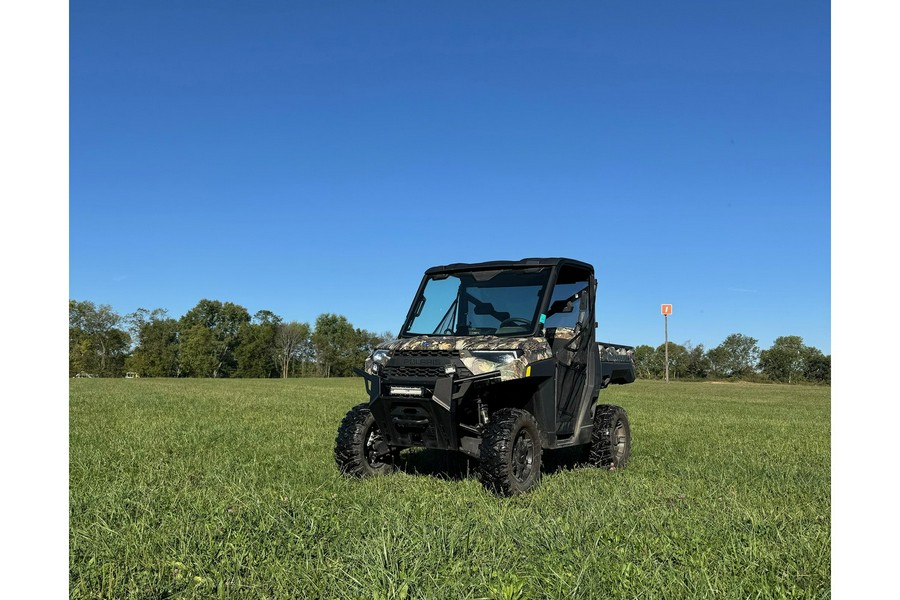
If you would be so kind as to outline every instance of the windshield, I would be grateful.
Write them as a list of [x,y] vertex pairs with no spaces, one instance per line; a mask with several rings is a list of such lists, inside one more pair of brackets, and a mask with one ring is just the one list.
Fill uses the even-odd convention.
[[550,268],[524,270],[480,271],[433,275],[428,279],[422,293],[415,299],[413,315],[401,335],[453,335],[458,336],[491,335],[526,335],[532,333],[535,327],[541,300],[548,283]]

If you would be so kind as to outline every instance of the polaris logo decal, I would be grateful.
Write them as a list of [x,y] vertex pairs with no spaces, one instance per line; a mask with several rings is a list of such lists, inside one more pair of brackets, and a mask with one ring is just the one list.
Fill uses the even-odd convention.
[[448,358],[438,357],[408,357],[400,356],[398,357],[394,357],[390,362],[390,366],[411,367],[440,367],[449,364],[450,360]]

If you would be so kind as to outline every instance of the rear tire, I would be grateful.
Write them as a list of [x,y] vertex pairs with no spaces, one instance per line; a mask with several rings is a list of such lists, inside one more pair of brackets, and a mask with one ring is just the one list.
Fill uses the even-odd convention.
[[512,496],[527,492],[537,486],[541,477],[541,459],[542,451],[540,430],[533,416],[525,410],[505,408],[497,411],[493,414],[482,436],[480,447],[479,475],[483,485],[490,491],[500,496]]
[[367,477],[387,474],[393,471],[396,452],[392,448],[390,453],[378,457],[378,449],[384,449],[385,444],[374,418],[367,404],[361,404],[351,409],[341,422],[335,442],[334,454],[337,465],[342,474],[358,477]]
[[631,440],[630,423],[626,411],[621,407],[613,405],[598,405],[595,410],[594,422],[590,448],[590,462],[595,466],[611,470],[624,468],[629,460],[631,452]]

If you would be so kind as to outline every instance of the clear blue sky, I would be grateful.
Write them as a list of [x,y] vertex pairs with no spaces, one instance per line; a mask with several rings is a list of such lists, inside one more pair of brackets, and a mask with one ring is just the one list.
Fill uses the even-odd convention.
[[203,298],[237,302],[252,312],[269,309],[287,319],[313,322],[322,311],[345,314],[356,327],[397,332],[423,270],[435,264],[567,255],[594,264],[599,278],[599,338],[621,343],[658,345],[664,340],[660,303],[673,303],[669,340],[716,346],[731,332],[754,336],[765,349],[780,335],[796,335],[830,354],[830,19],[828,2],[715,2],[339,2],[77,2],[70,4],[70,298],[110,304],[121,313],[162,306],[177,318]]

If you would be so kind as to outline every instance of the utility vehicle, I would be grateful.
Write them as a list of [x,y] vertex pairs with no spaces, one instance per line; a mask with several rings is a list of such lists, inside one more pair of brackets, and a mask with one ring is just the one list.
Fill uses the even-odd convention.
[[532,258],[520,260],[437,266],[426,271],[397,339],[378,346],[357,373],[364,378],[369,401],[351,409],[338,428],[334,453],[339,470],[348,475],[362,477],[389,473],[401,449],[419,447],[457,450],[477,459],[479,476],[486,488],[501,496],[521,494],[540,482],[542,450],[578,446],[589,448],[589,462],[604,469],[624,468],[631,453],[630,423],[624,408],[597,403],[600,390],[611,384],[628,384],[635,379],[632,347],[595,341],[595,305],[597,285],[592,265],[568,258]]

